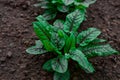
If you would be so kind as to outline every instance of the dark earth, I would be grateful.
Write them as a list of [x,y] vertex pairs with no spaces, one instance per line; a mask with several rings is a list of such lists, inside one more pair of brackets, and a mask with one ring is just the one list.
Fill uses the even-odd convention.
[[[43,70],[42,67],[43,63],[51,57],[53,55],[48,54],[36,56],[27,54],[25,51],[25,49],[32,45],[34,45],[34,41],[38,39],[33,31],[32,24],[32,23],[35,19],[36,16],[43,13],[43,10],[39,8],[36,8],[32,5],[37,2],[35,1],[37,0],[0,0],[0,80],[52,80],[53,78],[53,73],[49,73]],[[82,25],[80,30],[83,30],[89,27],[94,27],[99,28],[102,32],[101,36],[100,37],[107,39],[108,43],[109,43],[113,46],[112,47],[120,51],[120,0],[97,0],[96,4],[91,5],[87,11],[87,19]],[[96,70],[96,72],[92,74],[88,74],[83,71],[84,70],[74,68],[73,64],[72,63],[70,64],[71,74],[71,80],[120,80],[120,55],[111,55],[113,56],[105,57],[97,57],[89,60],[93,63],[93,64]]]

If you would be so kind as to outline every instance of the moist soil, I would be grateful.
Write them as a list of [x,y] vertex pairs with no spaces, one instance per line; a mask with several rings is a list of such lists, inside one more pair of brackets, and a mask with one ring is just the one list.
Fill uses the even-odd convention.
[[[37,2],[35,1],[37,0],[0,0],[0,80],[53,80],[53,73],[49,73],[43,70],[42,67],[43,63],[51,57],[52,57],[52,54],[47,54],[36,56],[27,54],[25,51],[26,48],[32,45],[34,45],[34,41],[38,39],[33,31],[32,24],[33,21],[35,21],[35,17],[43,13],[43,10],[39,8],[36,8],[32,5]],[[89,9],[87,9],[87,19],[82,25],[80,30],[84,30],[88,28],[89,27],[94,27],[99,28],[102,32],[101,36],[100,37],[104,38],[110,43],[112,47],[120,51],[120,0],[97,0],[97,2],[89,7]],[[120,80],[120,55],[111,55],[113,56],[103,57],[97,57],[89,60],[95,66],[96,72],[92,74],[88,74],[84,72],[84,71],[80,69],[76,69],[73,65],[73,63],[70,63],[71,73],[71,80]],[[61,15],[60,16],[63,18]]]

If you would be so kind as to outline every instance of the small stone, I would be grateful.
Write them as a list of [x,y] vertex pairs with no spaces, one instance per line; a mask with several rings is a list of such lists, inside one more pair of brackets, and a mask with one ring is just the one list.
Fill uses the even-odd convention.
[[22,8],[23,10],[27,10],[28,6],[26,5],[22,5]]
[[78,77],[73,77],[73,80],[78,80]]
[[41,79],[42,80],[46,80],[46,77],[43,76]]
[[2,52],[1,48],[0,50],[0,54]]
[[26,68],[26,64],[21,64],[20,68],[22,69]]
[[0,60],[1,62],[5,62],[6,58],[7,57],[1,57]]
[[118,73],[117,77],[120,78],[120,75]]
[[20,14],[20,17],[24,17],[24,14]]
[[117,17],[120,19],[120,15],[118,13]]
[[31,3],[32,2],[28,1],[26,2],[29,7],[31,4]]
[[12,73],[13,73],[17,70],[12,68],[10,71]]
[[5,67],[5,64],[1,64],[0,66],[3,67]]
[[9,45],[10,47],[14,47],[14,43],[10,43]]
[[9,51],[7,54],[7,57],[10,57],[8,58],[12,57],[12,52]]
[[31,77],[30,80],[35,80],[34,77]]
[[43,75],[46,75],[46,72],[45,71],[41,71],[42,76]]

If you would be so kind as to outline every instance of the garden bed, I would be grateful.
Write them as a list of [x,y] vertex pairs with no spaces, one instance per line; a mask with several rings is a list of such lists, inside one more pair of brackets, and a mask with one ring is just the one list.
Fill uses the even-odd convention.
[[[53,56],[48,54],[47,54],[39,56],[28,55],[25,51],[25,49],[32,45],[33,45],[35,40],[39,38],[35,37],[35,33],[33,32],[32,23],[35,19],[36,16],[43,13],[43,10],[38,8],[34,8],[32,4],[36,3],[35,0],[16,0],[18,1],[12,0],[1,0],[0,3],[0,80],[52,80],[52,78],[53,74],[45,71],[42,68],[43,63],[51,57]],[[115,0],[117,1],[111,0],[97,0],[97,2],[90,7],[87,11],[87,15],[88,17],[86,21],[82,24],[82,30],[84,30],[89,27],[94,27],[98,28],[102,31],[102,35],[100,37],[107,39],[110,44],[115,48],[120,51],[120,0]],[[92,74],[88,74],[81,70],[75,69],[71,64],[72,69],[70,70],[72,71],[71,80],[119,80],[120,78],[120,56],[112,55],[114,56],[104,57],[98,57],[90,60],[93,64],[96,70],[96,72]]]

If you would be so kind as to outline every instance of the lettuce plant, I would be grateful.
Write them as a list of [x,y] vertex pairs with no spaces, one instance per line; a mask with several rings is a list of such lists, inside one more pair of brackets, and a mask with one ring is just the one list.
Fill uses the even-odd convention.
[[80,10],[75,10],[75,11],[67,15],[65,21],[61,20],[57,20],[52,24],[54,25],[50,25],[41,15],[36,18],[38,20],[35,22],[33,22],[34,31],[40,40],[38,40],[36,41],[36,45],[28,48],[26,51],[30,54],[36,54],[34,55],[44,54],[49,52],[56,56],[55,58],[49,60],[43,65],[43,69],[47,70],[48,71],[54,71],[54,80],[69,80],[70,78],[70,72],[68,68],[68,63],[71,59],[72,60],[78,63],[78,66],[86,72],[88,73],[92,73],[95,71],[93,65],[87,60],[90,58],[98,56],[106,56],[117,53],[117,51],[112,48],[109,44],[105,44],[106,40],[98,38],[98,37],[101,33],[100,30],[92,27],[93,28],[88,28],[88,29],[84,31],[78,32],[77,31],[81,23],[83,22],[84,18],[84,13]]
[[35,6],[39,6],[44,9],[45,9],[45,11],[43,15],[43,18],[44,16],[46,20],[48,20],[52,19],[56,17],[57,12],[68,13],[72,12],[77,9],[82,10],[84,10],[85,11],[88,6],[89,8],[89,5],[94,3],[96,0],[40,0],[40,3],[36,4],[35,5]]

